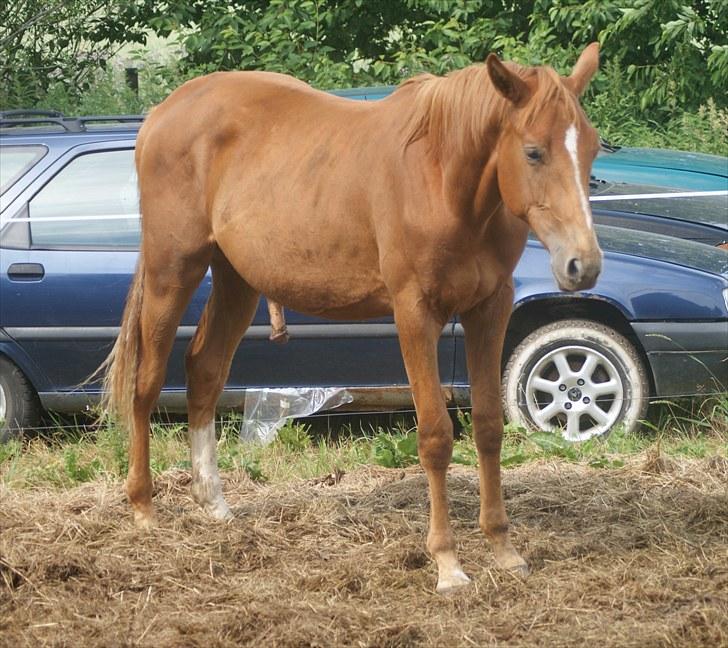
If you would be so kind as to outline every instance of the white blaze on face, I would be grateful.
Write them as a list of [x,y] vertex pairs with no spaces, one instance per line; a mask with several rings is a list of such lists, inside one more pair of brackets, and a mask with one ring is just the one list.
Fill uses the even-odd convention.
[[570,157],[574,173],[574,178],[582,209],[588,227],[592,229],[592,220],[591,211],[581,181],[581,174],[579,166],[578,153],[578,131],[573,123],[566,131],[565,138],[565,147]]

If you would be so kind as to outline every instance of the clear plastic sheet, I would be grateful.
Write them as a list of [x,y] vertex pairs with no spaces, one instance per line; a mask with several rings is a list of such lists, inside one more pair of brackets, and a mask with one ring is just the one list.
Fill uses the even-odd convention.
[[291,418],[301,418],[323,410],[330,410],[353,401],[353,396],[344,388],[288,388],[266,389],[247,389],[245,397],[243,422],[240,433],[240,438],[245,441],[255,441],[265,444],[270,443],[275,437],[279,429]]

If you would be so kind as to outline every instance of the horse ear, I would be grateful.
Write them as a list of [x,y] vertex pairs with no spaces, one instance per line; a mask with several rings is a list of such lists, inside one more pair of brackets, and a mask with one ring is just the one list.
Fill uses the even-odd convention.
[[510,101],[517,107],[521,107],[527,102],[530,97],[530,91],[526,83],[516,74],[507,68],[503,63],[496,55],[491,53],[486,60],[486,64],[491,81],[498,92],[504,97]]
[[574,67],[573,71],[566,81],[569,86],[577,96],[583,94],[591,79],[597,71],[599,66],[599,42],[593,42],[585,48]]

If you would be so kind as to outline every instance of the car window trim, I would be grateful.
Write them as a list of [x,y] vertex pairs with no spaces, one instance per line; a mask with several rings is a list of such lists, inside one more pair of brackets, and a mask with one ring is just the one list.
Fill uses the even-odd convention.
[[66,244],[56,246],[54,245],[35,245],[31,243],[27,249],[34,251],[66,251],[111,252],[138,252],[140,248],[138,246],[124,245],[108,245],[104,246],[100,245]]

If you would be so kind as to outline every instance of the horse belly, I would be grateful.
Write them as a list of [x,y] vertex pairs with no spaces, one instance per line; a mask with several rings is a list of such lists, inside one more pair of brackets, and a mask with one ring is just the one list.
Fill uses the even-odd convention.
[[[258,291],[289,308],[303,313],[339,319],[354,319],[379,316],[391,312],[391,302],[380,273],[375,242],[365,235],[364,228],[354,222],[332,224],[325,214],[298,209],[298,213],[292,211],[274,212],[243,210],[214,232],[218,246],[243,278]],[[309,214],[308,218],[301,217],[304,211]]]

